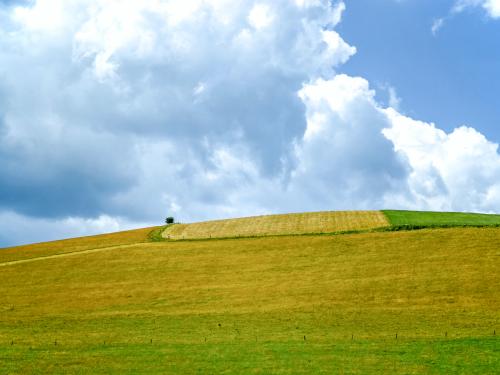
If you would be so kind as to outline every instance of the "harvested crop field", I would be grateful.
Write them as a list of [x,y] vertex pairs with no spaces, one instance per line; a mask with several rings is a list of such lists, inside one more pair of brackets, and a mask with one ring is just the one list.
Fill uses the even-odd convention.
[[263,236],[278,235],[312,234],[331,233],[350,231],[368,230],[388,226],[389,222],[384,214],[379,211],[326,211],[324,212],[300,213],[277,215],[272,215],[210,221],[187,224],[177,224],[167,227],[162,237],[175,240],[182,239],[196,239]]

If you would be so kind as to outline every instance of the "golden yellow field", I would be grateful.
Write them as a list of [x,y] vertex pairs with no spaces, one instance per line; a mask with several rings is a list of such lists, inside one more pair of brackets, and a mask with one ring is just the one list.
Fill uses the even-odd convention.
[[145,228],[107,234],[93,236],[74,238],[64,240],[40,243],[0,249],[0,262],[5,262],[13,260],[29,259],[33,258],[79,251],[114,246],[134,244],[148,241],[148,235],[155,227],[153,228]]
[[325,212],[300,213],[290,214],[258,216],[224,220],[219,220],[187,224],[177,224],[167,227],[162,237],[175,240],[180,239],[193,239],[239,237],[274,235],[316,233],[332,233],[345,231],[364,230],[389,226],[387,219],[381,211],[327,211]]
[[[346,234],[331,236],[286,236],[203,241],[173,241],[146,243],[147,230],[117,234],[125,238],[101,237],[51,243],[66,252],[55,256],[48,243],[46,252],[37,245],[6,250],[9,256],[1,259],[0,277],[0,373],[15,374],[181,374],[227,373],[232,374],[387,374],[425,374],[432,373],[495,374],[500,367],[498,335],[500,318],[499,284],[500,230],[496,228],[462,228],[391,232]],[[14,263],[27,258],[26,253],[40,259]],[[90,249],[92,240],[100,248]]]

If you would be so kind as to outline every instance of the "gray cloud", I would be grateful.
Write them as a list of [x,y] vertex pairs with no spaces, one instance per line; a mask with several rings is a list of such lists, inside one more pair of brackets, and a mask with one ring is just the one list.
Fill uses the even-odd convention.
[[[419,165],[411,144],[404,139],[415,127],[400,126],[401,114],[382,109],[365,79],[336,74],[335,69],[357,52],[334,31],[344,8],[343,2],[300,0],[229,1],[125,0],[120,2],[76,0],[66,1],[37,0],[30,5],[0,8],[0,218],[2,225],[0,244],[20,243],[159,223],[167,213],[186,221],[286,211],[396,207],[456,207],[468,184],[456,182],[462,164],[450,157],[448,165]],[[488,194],[487,204],[473,206],[486,210],[498,206],[500,194],[492,174],[497,166],[483,166],[481,194]],[[494,146],[476,136],[476,143],[488,146],[490,157],[497,154]],[[439,155],[440,146],[431,149]]]
[[[0,29],[0,94],[5,98],[0,105],[1,122],[0,135],[0,209],[31,217],[61,219],[68,217],[94,218],[102,214],[115,215],[138,221],[159,219],[170,205],[218,207],[225,213],[227,191],[249,182],[244,173],[225,173],[224,182],[206,179],[207,175],[220,173],[220,160],[214,155],[228,148],[243,150],[255,170],[254,178],[280,179],[293,168],[293,140],[301,137],[306,127],[304,105],[297,94],[303,82],[319,74],[331,75],[333,66],[346,60],[354,51],[333,31],[325,32],[339,21],[343,4],[332,6],[327,2],[297,5],[288,1],[275,2],[203,3],[180,4],[174,1],[129,2],[124,6],[107,1],[39,2],[2,14],[7,20]],[[152,193],[168,196],[164,207],[152,198]],[[195,211],[182,211],[189,218],[202,217]],[[155,203],[143,204],[146,196]],[[199,203],[188,204],[189,199]]]

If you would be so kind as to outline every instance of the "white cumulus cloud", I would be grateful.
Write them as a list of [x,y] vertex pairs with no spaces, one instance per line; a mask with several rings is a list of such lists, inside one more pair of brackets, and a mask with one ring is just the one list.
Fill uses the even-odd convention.
[[498,145],[489,141],[475,129],[465,126],[458,127],[448,134],[434,125],[414,120],[398,113],[391,108],[385,111],[393,125],[383,132],[394,144],[396,150],[402,152],[407,158],[412,170],[408,180],[414,198],[413,205],[429,209],[467,211],[494,212],[500,210],[500,202],[498,198],[498,192],[500,188],[500,156],[498,152]]
[[500,18],[500,0],[458,0],[455,4],[453,8],[453,12],[461,12],[465,9],[469,7],[482,7],[487,13],[490,17],[495,18]]
[[[390,109],[378,103],[367,79],[347,76],[336,71],[357,52],[336,30],[346,5],[328,0],[143,0],[74,0],[60,1],[38,0],[0,8],[0,218],[2,225],[0,244],[18,243],[161,223],[167,214],[185,221],[277,212],[340,209],[413,208],[500,211],[499,157],[496,146],[471,127],[461,127],[448,134],[432,124],[419,122],[398,112],[400,99],[394,87],[387,87]],[[38,227],[26,236],[27,228]]]
[[[383,208],[394,195],[404,194],[407,174],[406,164],[393,149],[391,142],[385,138],[381,131],[391,125],[374,98],[375,94],[365,79],[341,74],[329,80],[319,79],[303,87],[299,94],[306,106],[307,128],[302,138],[296,145],[297,168],[293,171],[289,189],[298,194],[308,203],[299,208],[313,207],[317,209],[324,207],[333,207],[346,209],[365,208]],[[295,197],[289,197],[292,202]]]

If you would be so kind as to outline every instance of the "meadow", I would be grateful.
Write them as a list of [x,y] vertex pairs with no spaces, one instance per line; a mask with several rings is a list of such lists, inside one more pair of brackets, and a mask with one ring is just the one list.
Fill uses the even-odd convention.
[[500,215],[490,214],[451,212],[414,211],[392,210],[383,210],[382,212],[385,214],[388,220],[393,227],[420,227],[424,228],[441,227],[475,227],[496,226],[500,226]]
[[[24,257],[30,247],[7,249],[8,257],[0,259],[0,372],[15,374],[45,373],[196,374],[217,373],[240,374],[343,374],[427,374],[432,373],[493,374],[500,370],[500,347],[497,337],[500,313],[498,260],[500,256],[500,230],[496,228],[447,228],[412,231],[372,232],[335,235],[310,235],[180,241],[148,242],[149,229],[124,234],[127,240],[105,237],[80,239],[84,242],[79,249],[43,258],[44,251]],[[23,262],[16,263],[15,251]]]

